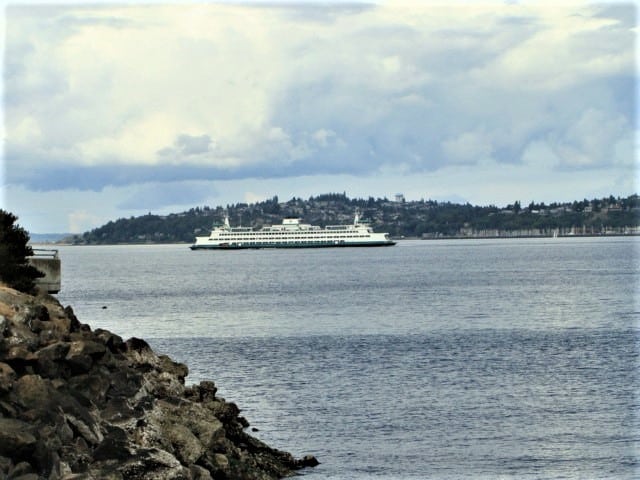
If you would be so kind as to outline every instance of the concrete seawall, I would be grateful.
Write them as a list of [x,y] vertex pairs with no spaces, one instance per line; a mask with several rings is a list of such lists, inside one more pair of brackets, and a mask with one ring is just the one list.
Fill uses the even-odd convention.
[[36,280],[36,286],[38,290],[45,293],[54,294],[59,292],[61,288],[61,262],[57,250],[49,249],[33,249],[34,255],[28,258],[28,263],[46,275]]

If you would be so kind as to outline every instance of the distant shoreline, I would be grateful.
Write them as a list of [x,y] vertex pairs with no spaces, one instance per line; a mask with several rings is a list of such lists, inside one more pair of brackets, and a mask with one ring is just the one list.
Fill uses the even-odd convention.
[[607,198],[549,205],[532,203],[524,207],[518,202],[505,207],[462,205],[426,200],[406,202],[383,199],[350,199],[344,194],[327,194],[303,200],[295,198],[281,203],[277,197],[261,202],[212,207],[197,207],[184,212],[165,215],[148,214],[127,219],[121,218],[82,234],[75,234],[67,238],[55,238],[47,240],[71,243],[93,243],[97,244],[116,243],[192,243],[196,237],[205,235],[226,216],[231,224],[255,229],[280,224],[283,219],[298,219],[308,224],[322,227],[330,225],[351,225],[356,210],[374,232],[386,232],[393,238],[426,238],[526,237],[530,236],[623,234],[640,233],[640,197],[635,194],[625,198]]
[[596,238],[619,237],[640,237],[640,233],[610,233],[608,234],[578,234],[551,236],[553,235],[506,235],[490,236],[478,235],[427,237],[423,238],[414,237],[412,238],[407,237],[394,240],[467,240],[490,239],[515,239],[538,238],[542,239],[565,238]]
[[[530,239],[577,238],[600,238],[623,237],[640,237],[640,233],[606,233],[604,234],[582,234],[560,235],[556,237],[549,235],[499,235],[495,236],[477,235],[440,236],[418,237],[391,237],[397,241],[423,241],[446,240],[489,240]],[[40,246],[54,247],[63,246],[118,246],[155,245],[191,245],[192,242],[134,242],[112,243],[70,243],[66,242],[62,243],[52,242],[34,242],[29,244],[33,247]]]

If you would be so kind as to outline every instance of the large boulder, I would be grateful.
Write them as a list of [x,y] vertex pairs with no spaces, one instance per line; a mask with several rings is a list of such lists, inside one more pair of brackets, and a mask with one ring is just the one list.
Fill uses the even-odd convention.
[[30,424],[17,419],[5,418],[0,417],[0,455],[11,457],[16,460],[27,457],[36,444],[36,437],[32,434],[33,429]]
[[70,307],[63,308],[52,296],[34,297],[0,286],[0,478],[33,480],[45,478],[50,480],[97,479],[211,480],[215,478],[269,480],[286,476],[298,469],[318,464],[314,457],[296,459],[288,453],[273,449],[243,431],[249,424],[240,414],[240,408],[216,396],[217,388],[211,380],[185,387],[188,368],[164,355],[157,355],[143,339],[132,338],[126,341],[106,330],[93,330],[78,320]]
[[6,363],[0,361],[0,394],[7,393],[13,388],[13,385],[17,375],[15,371]]

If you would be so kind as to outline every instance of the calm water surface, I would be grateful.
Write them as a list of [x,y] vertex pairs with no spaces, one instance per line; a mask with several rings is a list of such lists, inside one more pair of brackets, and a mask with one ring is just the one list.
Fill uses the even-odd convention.
[[296,455],[315,454],[323,464],[304,472],[305,477],[321,479],[593,478],[640,479],[639,333],[638,268],[640,241],[634,238],[550,239],[461,241],[405,241],[390,249],[254,250],[232,252],[190,251],[186,245],[62,247],[63,280],[60,302],[71,305],[82,322],[127,336],[145,337],[156,349],[190,366],[188,381],[215,380],[221,396],[238,404],[262,440]]

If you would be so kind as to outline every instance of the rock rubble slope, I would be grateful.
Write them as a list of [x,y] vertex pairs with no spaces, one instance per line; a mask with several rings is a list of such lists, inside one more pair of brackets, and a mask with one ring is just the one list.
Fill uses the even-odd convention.
[[133,338],[126,341],[111,332],[81,324],[70,307],[63,308],[52,296],[30,296],[0,285],[0,480],[74,479],[275,479],[290,475],[298,469],[318,464],[312,455],[296,460],[291,454],[271,448],[243,431],[248,425],[235,404],[216,396],[216,388],[214,382],[202,382],[198,385],[185,386],[187,367],[153,351],[144,340]]

